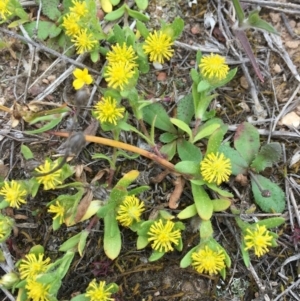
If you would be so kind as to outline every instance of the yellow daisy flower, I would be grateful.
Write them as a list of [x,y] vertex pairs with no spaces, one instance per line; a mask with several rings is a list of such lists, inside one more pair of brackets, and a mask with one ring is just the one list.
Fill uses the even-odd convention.
[[110,286],[106,285],[106,282],[104,281],[100,281],[98,285],[95,278],[93,281],[89,283],[88,287],[87,287],[85,296],[90,298],[90,301],[114,301],[114,298],[110,298],[111,294],[112,294],[110,291]]
[[[36,177],[36,178],[38,182],[39,183],[44,185],[44,190],[48,190],[56,188],[58,185],[62,184],[62,180],[60,180],[61,172],[61,170],[57,170],[57,171],[51,173],[45,176]],[[38,173],[42,173],[43,174],[47,173],[51,171],[55,168],[58,163],[57,162],[53,164],[51,164],[47,159],[44,164],[35,169]]]
[[19,208],[21,204],[25,204],[26,202],[25,198],[27,194],[26,190],[22,189],[20,184],[17,181],[13,180],[11,182],[7,181],[4,182],[4,185],[0,191],[0,195],[4,195],[4,200],[9,203],[9,206],[15,208]]
[[28,279],[25,288],[26,288],[27,294],[28,299],[35,301],[48,301],[50,300],[50,296],[49,292],[50,288],[50,285],[43,284],[31,279]]
[[1,0],[0,3],[0,15],[1,19],[6,20],[11,13],[9,9],[8,10],[9,1],[11,0]]
[[63,17],[63,21],[62,25],[65,29],[66,36],[67,35],[72,37],[79,33],[81,28],[80,27],[78,24],[79,20],[79,18],[76,14],[70,13],[72,14],[68,14]]
[[161,32],[154,31],[154,33],[150,33],[147,38],[146,37],[145,43],[143,46],[145,53],[150,55],[150,61],[161,63],[164,63],[164,59],[168,60],[172,57],[174,50],[170,48],[173,44],[173,43],[170,37],[168,37],[165,33]]
[[123,118],[123,113],[126,109],[123,107],[119,108],[117,107],[117,103],[115,99],[108,96],[109,97],[102,97],[100,101],[95,105],[94,110],[94,114],[96,118],[96,119],[103,123],[108,122],[108,123],[112,123],[115,125],[117,124],[117,120]]
[[145,209],[144,207],[144,203],[140,201],[137,197],[133,196],[126,196],[124,200],[120,206],[117,212],[117,216],[116,218],[120,223],[123,227],[128,227],[132,225],[134,221],[139,222],[141,214],[143,213]]
[[83,54],[81,53],[87,52],[93,49],[97,43],[97,40],[93,39],[93,35],[89,33],[87,33],[87,29],[81,29],[78,33],[74,35],[72,40],[71,41],[75,44],[77,51],[78,54]]
[[106,56],[107,60],[108,60],[109,64],[123,62],[123,63],[127,63],[129,65],[133,68],[137,66],[136,59],[137,61],[137,57],[134,51],[132,46],[127,46],[124,42],[122,46],[121,46],[117,43],[116,45],[112,46],[112,51],[109,51]]
[[77,90],[81,89],[85,84],[89,85],[90,84],[94,81],[93,80],[92,76],[88,73],[88,69],[86,68],[85,68],[82,70],[78,68],[75,68],[75,70],[73,72],[74,77],[76,78],[73,82],[73,87]]
[[108,65],[104,74],[104,76],[107,82],[109,88],[110,87],[111,87],[115,89],[120,89],[121,91],[124,89],[124,85],[128,84],[130,79],[132,78],[135,73],[135,72],[132,68],[131,64],[129,64],[125,62],[119,62],[117,63],[113,63]]
[[211,153],[209,153],[202,161],[200,164],[200,168],[203,179],[209,183],[215,183],[218,185],[225,181],[228,181],[229,177],[231,174],[231,161],[222,154],[216,153],[217,154]]
[[250,230],[249,228],[246,230],[248,234],[244,237],[245,244],[246,246],[245,250],[249,249],[254,248],[255,255],[259,257],[263,255],[269,251],[268,246],[271,246],[273,237],[270,234],[270,233],[265,226],[256,225],[256,229],[254,230]]
[[197,272],[202,273],[206,273],[210,275],[212,275],[216,274],[220,271],[225,267],[225,256],[223,251],[219,249],[217,252],[212,250],[206,246],[204,247],[206,248],[198,250],[197,252],[193,252],[191,256],[192,260],[192,265],[196,270]]
[[169,220],[165,223],[164,223],[161,218],[160,220],[154,222],[151,226],[149,230],[148,235],[149,236],[148,241],[153,241],[152,245],[150,246],[155,250],[156,250],[160,252],[166,252],[173,251],[172,242],[174,245],[178,245],[181,237],[181,234],[179,229],[175,230],[173,229],[175,225],[175,223]]
[[37,254],[39,255],[31,254],[27,254],[23,260],[22,258],[22,260],[19,267],[20,275],[21,279],[33,279],[39,274],[44,273],[49,265],[50,261],[49,257],[44,260],[43,259],[44,254]]
[[202,57],[199,66],[201,73],[205,78],[215,80],[222,80],[226,78],[229,71],[229,68],[225,61],[225,58],[218,55],[212,54],[210,56],[206,56]]
[[82,17],[88,14],[88,9],[87,9],[85,1],[72,0],[72,5],[74,5],[70,7],[70,12],[80,17]]
[[55,219],[59,218],[59,223],[62,224],[65,212],[65,208],[58,202],[57,201],[55,205],[51,204],[48,210],[46,210],[50,213],[52,213],[57,214],[52,218]]

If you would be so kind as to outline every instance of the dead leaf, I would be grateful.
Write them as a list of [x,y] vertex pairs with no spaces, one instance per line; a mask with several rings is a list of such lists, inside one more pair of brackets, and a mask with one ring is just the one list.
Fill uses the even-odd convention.
[[75,223],[79,222],[85,214],[93,198],[93,194],[92,190],[87,190],[87,192],[82,199],[77,208],[77,211],[76,215],[74,219]]
[[169,208],[172,209],[176,209],[178,206],[178,200],[179,200],[183,190],[185,183],[185,179],[181,176],[179,176],[173,183],[175,187],[174,190],[171,195],[169,201]]
[[300,116],[299,116],[293,111],[287,114],[281,119],[280,123],[284,125],[289,127],[298,128],[300,124]]

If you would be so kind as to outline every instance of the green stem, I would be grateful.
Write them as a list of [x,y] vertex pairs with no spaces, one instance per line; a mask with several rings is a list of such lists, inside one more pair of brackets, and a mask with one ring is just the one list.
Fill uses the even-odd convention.
[[236,13],[239,25],[239,27],[242,27],[243,22],[245,18],[245,15],[241,6],[239,0],[232,0]]

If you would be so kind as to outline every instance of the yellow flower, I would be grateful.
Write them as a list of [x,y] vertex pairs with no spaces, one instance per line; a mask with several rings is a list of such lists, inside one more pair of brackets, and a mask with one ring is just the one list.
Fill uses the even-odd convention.
[[122,226],[127,227],[131,226],[134,221],[138,222],[140,221],[140,217],[141,215],[145,209],[144,207],[144,203],[134,196],[126,196],[126,197],[120,206],[118,210],[116,219],[119,221]]
[[53,219],[55,219],[59,218],[59,223],[62,224],[65,212],[65,208],[58,202],[56,202],[56,205],[51,204],[48,210],[49,213],[54,213],[56,214]]
[[6,20],[11,13],[9,9],[8,10],[8,5],[10,0],[1,0],[0,3],[0,17],[4,20]]
[[85,1],[82,2],[77,0],[73,0],[72,3],[73,6],[70,7],[70,12],[71,12],[76,15],[80,17],[82,17],[88,14],[88,9],[87,9]]
[[108,84],[108,87],[111,87],[115,89],[120,89],[121,91],[124,89],[124,85],[128,84],[129,81],[133,76],[135,72],[136,71],[132,70],[132,65],[125,62],[120,62],[116,63],[113,63],[108,65],[105,72],[104,77],[105,77]]
[[202,273],[207,273],[210,275],[216,274],[225,267],[225,262],[224,264],[225,257],[224,253],[222,250],[214,251],[207,247],[209,246],[205,246],[205,248],[201,249],[197,252],[193,252],[191,256],[192,260],[192,265],[196,270],[197,272]]
[[90,84],[94,81],[93,80],[92,76],[88,73],[88,69],[86,68],[85,68],[82,70],[78,68],[76,68],[73,72],[74,77],[76,78],[73,82],[73,87],[77,90],[81,89],[85,84],[89,85]]
[[137,61],[137,57],[131,45],[128,47],[124,42],[122,46],[122,48],[118,43],[114,46],[112,46],[112,51],[109,51],[106,56],[107,60],[108,60],[109,64],[121,62],[126,63],[132,67],[132,68],[137,66],[136,59]]
[[93,281],[89,283],[88,287],[87,287],[85,296],[90,298],[90,301],[114,301],[114,299],[110,297],[112,293],[110,291],[110,286],[107,286],[105,281],[100,281],[98,285],[96,282],[96,279],[93,280]]
[[79,18],[76,14],[70,13],[72,14],[68,14],[63,17],[63,21],[62,25],[65,29],[65,33],[69,36],[74,36],[80,32],[80,26],[78,25],[79,19]]
[[[36,178],[38,182],[39,183],[44,185],[44,190],[48,190],[53,189],[60,184],[62,184],[62,182],[60,179],[61,174],[61,170],[58,170],[45,176],[41,176]],[[56,167],[57,163],[53,164],[52,164],[47,160],[44,165],[42,165],[35,169],[38,173],[47,173],[51,171]]]
[[75,44],[77,51],[78,54],[82,54],[82,53],[90,51],[97,43],[97,42],[98,41],[93,39],[93,35],[89,33],[87,33],[87,29],[81,29],[78,33],[74,35],[72,40],[71,41]]
[[216,153],[217,154],[211,153],[209,153],[203,160],[200,164],[200,168],[203,179],[209,183],[215,182],[218,185],[225,181],[228,181],[229,177],[231,174],[231,161],[222,154]]
[[161,218],[160,220],[156,221],[152,224],[148,233],[149,239],[148,237],[148,242],[153,241],[152,245],[150,246],[155,250],[156,250],[160,252],[164,252],[173,251],[172,243],[178,246],[181,235],[180,230],[173,230],[175,223],[169,220],[165,223],[164,223]]
[[117,108],[116,100],[108,96],[109,97],[102,97],[100,101],[95,105],[94,110],[95,117],[102,123],[107,122],[112,123],[115,125],[117,124],[117,120],[123,117],[123,113],[125,110],[125,108]]
[[50,262],[50,258],[48,257],[47,259],[43,260],[43,254],[37,254],[39,255],[31,254],[27,254],[23,260],[22,258],[22,260],[19,267],[20,275],[21,279],[34,279],[37,275],[45,272]]
[[27,291],[27,295],[29,299],[31,299],[34,301],[48,301],[50,300],[50,296],[49,292],[50,288],[50,285],[43,284],[31,279],[28,279],[25,287]]
[[143,46],[145,53],[150,55],[150,61],[161,63],[164,63],[164,59],[168,60],[172,57],[174,50],[170,48],[173,44],[173,43],[170,37],[168,37],[165,33],[161,32],[154,31],[154,33],[149,34]]
[[0,191],[0,195],[4,195],[4,200],[9,203],[9,206],[15,208],[19,208],[21,203],[25,204],[26,202],[25,198],[27,194],[26,190],[22,189],[20,184],[14,180],[10,182],[6,181],[5,180],[4,185]]
[[255,248],[254,249],[255,254],[259,257],[263,255],[269,251],[268,246],[271,246],[273,237],[271,236],[269,231],[267,230],[265,226],[256,225],[256,229],[251,231],[248,227],[246,231],[249,234],[244,237],[245,244],[246,246],[245,250],[247,250],[251,248]]
[[225,79],[229,71],[229,67],[228,66],[225,62],[225,58],[218,55],[211,54],[210,56],[206,56],[202,57],[199,66],[201,73],[205,78],[210,79],[214,79],[221,80]]

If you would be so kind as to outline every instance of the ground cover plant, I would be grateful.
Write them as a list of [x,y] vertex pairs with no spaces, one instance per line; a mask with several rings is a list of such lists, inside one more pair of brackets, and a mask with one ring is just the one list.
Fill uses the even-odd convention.
[[[298,300],[299,294],[297,275],[299,218],[297,199],[299,195],[299,152],[295,149],[300,121],[296,98],[300,85],[296,67],[282,43],[280,30],[286,30],[293,39],[297,38],[297,27],[287,23],[285,13],[300,12],[299,4],[282,3],[280,8],[286,29],[276,24],[272,3],[260,12],[253,1],[184,1],[158,4],[151,1],[85,0],[39,1],[28,4],[15,0],[4,0],[0,5],[1,56],[8,69],[2,73],[1,122],[0,202],[1,288],[3,299],[44,301],[59,300],[83,301],[134,300],[261,300],[267,296],[274,300]],[[280,76],[286,79],[280,90],[274,83]],[[189,35],[199,38],[201,44],[192,45]],[[265,43],[269,54],[258,48]],[[287,87],[286,78],[296,89]],[[262,63],[266,55],[271,63]]]

